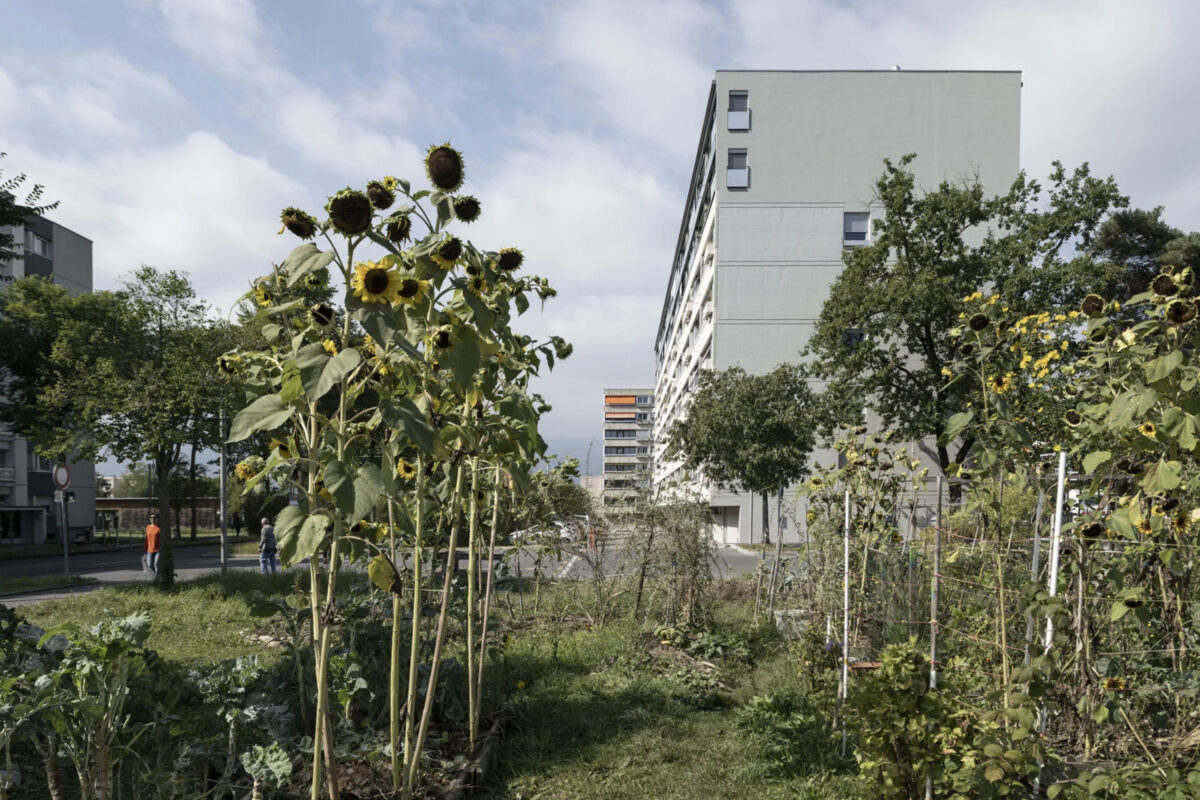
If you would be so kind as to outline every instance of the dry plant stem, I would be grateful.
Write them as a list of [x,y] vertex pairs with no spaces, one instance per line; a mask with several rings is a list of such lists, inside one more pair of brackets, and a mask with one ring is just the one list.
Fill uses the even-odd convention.
[[404,753],[404,772],[401,778],[403,799],[411,797],[412,788],[407,778],[416,760],[413,753],[415,728],[414,711],[419,680],[420,640],[422,609],[421,592],[422,588],[424,509],[425,467],[423,454],[417,456],[417,474],[415,536],[413,551],[412,606],[409,668],[405,720]]
[[493,589],[494,562],[495,544],[499,518],[499,489],[501,470],[497,464],[495,471],[495,487],[493,493],[493,501],[491,527],[489,535],[488,556],[488,568],[482,614],[477,674],[474,678],[476,682],[476,694],[479,701],[476,708],[476,730],[478,728],[481,705],[488,633],[489,615]]
[[[392,597],[392,625],[390,647],[389,684],[389,740],[391,751],[390,758],[394,792],[401,788],[402,778],[402,758],[400,734],[400,649],[401,595],[399,591],[394,591]],[[396,544],[394,513],[394,501],[390,496],[387,501],[390,557],[394,568],[398,563],[398,552]],[[399,581],[399,574],[395,574],[395,579]]]
[[776,549],[774,561],[772,566],[768,596],[768,622],[774,621],[774,615],[776,591],[777,580],[781,563],[783,542],[782,528],[776,532]]
[[648,509],[646,514],[649,518],[648,535],[640,567],[633,612],[634,619],[640,619],[640,612],[646,574],[653,547],[655,532],[655,518],[653,509]]
[[[340,793],[338,789],[332,742],[332,723],[329,715],[328,688],[328,661],[331,642],[331,625],[323,623],[317,657],[317,670],[318,702],[316,711],[317,729],[314,738],[324,740],[324,758],[326,769],[326,785],[331,800],[338,800]],[[337,532],[330,550],[325,607],[327,611],[332,611],[340,540]],[[312,788],[312,800],[319,800],[320,784],[315,767]],[[336,524],[340,528],[343,523],[339,520]]]
[[460,462],[456,467],[455,487],[451,504],[451,512],[454,516],[451,527],[438,624],[424,704],[416,741],[408,768],[408,785],[410,789],[415,785],[422,752],[434,704],[442,650],[445,638],[449,607],[451,582],[456,561],[457,540],[461,524],[460,508],[463,482],[463,468]]
[[475,673],[474,652],[476,605],[476,546],[478,517],[479,457],[475,456],[471,461],[471,480],[468,527],[468,553],[466,625],[469,729],[469,751],[474,754],[478,733],[478,686],[471,678]]
[[[1010,683],[1010,662],[1007,644],[1007,624],[1004,593],[1004,585],[1002,563],[999,545],[994,549],[997,585],[998,619],[1000,637],[1003,681],[1006,686]],[[1004,691],[1004,709],[1009,707],[1008,692]]]

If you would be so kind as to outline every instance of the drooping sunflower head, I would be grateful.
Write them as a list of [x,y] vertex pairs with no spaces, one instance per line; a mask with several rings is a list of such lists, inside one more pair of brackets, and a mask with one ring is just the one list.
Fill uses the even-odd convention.
[[411,235],[412,224],[410,215],[407,213],[400,213],[392,216],[389,220],[385,229],[385,233],[388,239],[396,244],[400,244],[408,240]]
[[[302,210],[294,207],[287,207],[281,213],[281,220],[283,227],[300,238],[305,240],[314,238],[318,230],[318,224],[316,219]],[[282,228],[279,233],[283,232]]]
[[556,358],[563,360],[569,358],[573,353],[573,344],[568,342],[560,336],[551,336],[551,343],[555,353]]
[[331,356],[336,356],[338,353],[338,349],[336,343],[330,339],[324,339],[322,342],[323,349]]
[[1090,316],[1100,315],[1104,309],[1105,302],[1102,297],[1096,294],[1087,294],[1081,303],[1080,310],[1083,314]]
[[371,181],[367,184],[366,191],[367,196],[376,209],[385,210],[391,206],[395,200],[394,190],[385,185],[383,181]]
[[997,394],[1003,394],[1011,388],[1012,384],[1011,374],[1000,375],[999,374],[991,376],[990,385],[993,391]]
[[269,444],[269,450],[273,452],[277,452],[280,457],[286,459],[290,459],[291,455],[290,450],[286,442],[279,439],[273,438]]
[[1170,273],[1161,273],[1151,280],[1150,289],[1157,295],[1161,297],[1170,297],[1179,293],[1179,287]]
[[234,475],[238,480],[246,481],[254,477],[256,473],[255,465],[248,459],[237,464],[234,469]]
[[1165,315],[1168,322],[1174,325],[1182,325],[1195,319],[1197,315],[1197,307],[1194,301],[1177,298],[1170,301],[1166,309]]
[[328,327],[334,321],[334,311],[331,305],[326,302],[319,302],[310,307],[309,312],[309,317],[312,323],[316,326],[322,328]]
[[520,249],[513,247],[508,247],[500,250],[498,256],[497,266],[502,270],[507,271],[515,271],[523,264],[523,254]]
[[435,346],[440,349],[447,349],[451,347],[453,343],[450,326],[442,326],[432,331],[431,338]]
[[363,192],[346,188],[332,196],[327,203],[326,210],[334,227],[344,234],[351,235],[361,233],[370,227],[373,212],[371,202],[368,196]]
[[484,279],[481,275],[476,274],[468,278],[466,286],[467,290],[477,297],[481,297],[487,293],[489,287]]
[[462,221],[468,223],[474,222],[479,217],[481,210],[481,205],[478,199],[472,196],[466,195],[454,199],[453,204],[455,216]]
[[264,280],[260,280],[255,284],[253,292],[255,303],[259,306],[264,308],[270,306],[275,300],[274,294],[268,282]]
[[228,355],[223,355],[217,358],[217,365],[220,372],[228,377],[236,374],[238,365],[240,361],[240,357]]
[[417,474],[417,469],[414,465],[402,458],[397,461],[396,470],[397,476],[404,480],[411,480],[416,478]]
[[463,251],[463,246],[461,240],[454,236],[447,236],[436,248],[432,254],[432,258],[442,269],[447,270],[451,269],[462,255]]
[[986,329],[991,323],[990,319],[986,314],[980,313],[976,313],[970,317],[968,324],[971,329],[975,331],[980,331]]
[[398,273],[391,265],[367,261],[358,263],[355,267],[355,274],[352,280],[353,294],[364,303],[391,303],[396,301],[396,293],[399,288],[401,279]]
[[1137,429],[1139,433],[1148,438],[1152,439],[1156,438],[1157,429],[1154,423],[1150,421],[1145,421],[1139,424]]
[[1082,421],[1082,415],[1077,411],[1073,409],[1067,411],[1064,417],[1067,424],[1072,427],[1078,426]]
[[1194,283],[1194,273],[1191,267],[1183,267],[1174,270],[1173,274],[1173,278],[1176,284],[1180,287],[1181,291],[1186,291],[1191,289]]
[[396,293],[396,302],[409,305],[413,305],[421,301],[430,290],[431,286],[428,281],[406,276],[401,278],[399,287]]
[[431,183],[439,189],[445,192],[455,192],[461,187],[464,177],[464,167],[461,154],[448,143],[442,145],[429,147],[425,161],[426,173]]

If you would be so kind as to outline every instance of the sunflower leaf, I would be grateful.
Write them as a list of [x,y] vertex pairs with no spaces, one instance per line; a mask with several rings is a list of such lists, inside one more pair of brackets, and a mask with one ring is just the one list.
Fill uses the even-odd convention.
[[372,583],[383,591],[392,591],[394,586],[398,583],[398,577],[392,565],[381,553],[371,559],[367,567],[368,576]]
[[325,465],[324,472],[325,487],[333,496],[335,505],[342,514],[355,519],[353,513],[355,509],[355,490],[353,476],[348,472],[345,465],[338,461],[332,461]]
[[231,443],[243,440],[255,432],[272,430],[280,426],[291,417],[293,409],[284,403],[278,395],[271,394],[260,397],[237,413],[231,425],[229,437],[227,441]]
[[312,243],[304,243],[293,250],[283,261],[279,268],[288,276],[287,284],[289,287],[294,285],[302,278],[329,265],[334,259],[334,251],[321,251]]
[[1095,472],[1096,468],[1110,459],[1112,455],[1110,451],[1100,450],[1089,453],[1083,460],[1083,469],[1086,474],[1091,474]]
[[318,386],[322,372],[329,359],[329,354],[320,343],[313,343],[299,349],[295,358],[295,363],[299,369],[300,377],[305,392],[310,398],[315,399]]
[[407,438],[417,447],[424,452],[431,452],[434,439],[434,430],[422,412],[412,400],[406,397],[400,397],[381,405],[385,420],[389,426],[402,429]]
[[372,463],[363,464],[358,470],[354,482],[354,489],[355,497],[353,517],[357,519],[366,518],[370,513],[381,496],[384,488],[382,476],[379,467]]
[[325,395],[328,391],[361,363],[361,357],[357,350],[352,348],[346,348],[331,358],[327,359],[323,366],[313,391],[308,394],[310,401],[314,402]]

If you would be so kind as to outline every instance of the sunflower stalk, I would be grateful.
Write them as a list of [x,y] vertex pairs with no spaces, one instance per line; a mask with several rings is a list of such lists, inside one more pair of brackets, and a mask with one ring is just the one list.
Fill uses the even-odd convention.
[[[392,624],[390,644],[389,685],[389,734],[390,758],[394,792],[401,788],[401,773],[402,765],[400,717],[401,712],[400,693],[400,650],[401,642],[400,631],[402,604],[401,593],[394,588],[392,595]],[[387,500],[387,506],[389,533],[389,548],[394,580],[399,581],[398,562],[399,553],[396,540],[394,507],[395,499],[389,496]]]
[[441,655],[445,639],[451,592],[451,583],[457,558],[456,550],[461,521],[461,503],[464,471],[461,462],[455,465],[455,483],[450,510],[453,517],[451,525],[437,629],[422,713],[416,740],[408,767],[407,783],[410,794],[418,776],[420,760],[432,714],[440,668]]
[[466,627],[469,729],[469,740],[470,752],[474,754],[478,732],[478,687],[472,677],[475,671],[474,652],[476,608],[476,569],[477,565],[476,552],[479,511],[478,506],[479,476],[479,456],[474,456],[471,461],[471,491],[469,507],[468,536],[468,553]]
[[493,586],[495,545],[499,519],[501,470],[498,463],[495,468],[495,485],[493,489],[492,519],[490,528],[487,561],[488,567],[485,594],[483,600],[477,674],[472,677],[476,685],[476,695],[478,699],[474,724],[477,731],[482,700],[483,682],[486,658],[489,618]]
[[411,797],[412,789],[407,777],[417,760],[414,754],[415,738],[415,712],[419,677],[421,622],[423,615],[421,591],[422,587],[424,512],[424,500],[426,481],[424,455],[417,455],[417,486],[415,494],[415,530],[413,550],[412,602],[409,670],[406,702],[404,746],[404,771],[400,778],[402,797],[406,800]]

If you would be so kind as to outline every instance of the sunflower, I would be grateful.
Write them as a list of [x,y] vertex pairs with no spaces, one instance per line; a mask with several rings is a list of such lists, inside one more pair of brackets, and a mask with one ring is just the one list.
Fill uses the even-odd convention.
[[436,248],[432,254],[432,258],[437,264],[445,270],[452,269],[457,261],[462,256],[463,250],[463,246],[461,240],[454,236],[447,236]]
[[279,235],[286,229],[302,239],[313,239],[318,231],[318,224],[316,219],[302,210],[292,207],[287,207],[281,213],[282,226]]
[[272,451],[277,451],[281,458],[287,459],[291,458],[290,450],[285,442],[275,438],[271,438],[268,448]]
[[363,192],[346,188],[329,199],[326,209],[334,226],[341,232],[348,235],[361,233],[370,227],[373,212],[371,202],[368,196]]
[[1184,324],[1191,321],[1196,318],[1198,309],[1195,303],[1191,301],[1177,298],[1170,301],[1166,310],[1166,318],[1171,324],[1178,325]]
[[992,390],[997,394],[1003,394],[1012,387],[1011,374],[997,375],[992,377],[990,382]]
[[464,175],[464,168],[461,154],[448,143],[438,146],[430,146],[425,161],[426,173],[431,183],[439,189],[445,192],[453,192],[462,186]]
[[478,297],[482,297],[489,290],[486,282],[482,276],[476,275],[468,279],[466,287],[471,293]]
[[334,317],[334,311],[331,305],[325,302],[319,302],[310,307],[309,312],[309,316],[313,324],[322,328],[329,326],[332,322]]
[[1104,689],[1111,691],[1125,691],[1128,689],[1128,685],[1125,679],[1121,677],[1111,677],[1104,680]]
[[413,305],[421,301],[429,291],[431,286],[429,281],[421,280],[411,277],[403,277],[397,290],[396,295],[396,302],[403,304]]
[[1144,465],[1128,456],[1123,456],[1114,463],[1117,469],[1128,474],[1134,475],[1139,474],[1144,471]]
[[942,367],[940,373],[942,377],[948,380],[954,378],[954,372],[948,367]]
[[448,349],[453,345],[450,328],[446,326],[435,331],[432,336],[434,344],[440,349]]
[[236,373],[237,365],[240,360],[240,357],[223,355],[217,359],[217,364],[220,371],[227,375],[232,375]]
[[1179,293],[1179,287],[1169,273],[1163,273],[1158,275],[1151,281],[1150,286],[1151,290],[1157,295],[1164,297],[1171,297]]
[[1065,416],[1065,420],[1068,425],[1072,427],[1078,426],[1082,421],[1082,417],[1078,411],[1072,409],[1066,412]]
[[497,265],[501,270],[508,271],[514,271],[522,265],[523,261],[523,254],[520,249],[513,247],[504,248],[499,251]]
[[1103,313],[1105,301],[1099,295],[1093,294],[1087,294],[1080,305],[1080,310],[1084,315],[1093,316]]
[[1152,533],[1152,527],[1150,519],[1146,517],[1139,517],[1134,520],[1134,526],[1141,534],[1148,535]]
[[324,481],[321,479],[317,479],[316,485],[319,497],[327,501],[332,502],[333,500],[333,496],[330,491],[326,488]]
[[336,356],[338,352],[338,349],[335,342],[331,339],[324,339],[322,342],[323,349],[332,356]]
[[397,461],[396,470],[397,476],[405,480],[411,480],[415,478],[417,474],[417,470],[415,466],[402,458]]
[[975,331],[980,331],[986,329],[991,323],[990,319],[986,314],[980,313],[976,313],[969,319],[968,324],[971,329]]
[[366,191],[367,196],[374,207],[380,210],[384,210],[390,207],[395,201],[395,195],[393,189],[389,188],[381,181],[371,181],[367,184]]
[[481,205],[478,199],[472,196],[462,196],[454,199],[453,204],[456,217],[462,221],[468,223],[474,222],[479,217],[481,210]]
[[1157,429],[1153,422],[1149,421],[1145,421],[1139,425],[1137,429],[1139,433],[1148,438],[1152,439],[1156,438]]
[[353,294],[364,303],[391,303],[396,301],[396,294],[401,282],[398,272],[390,266],[379,263],[367,261],[355,265],[355,274],[352,280]]
[[274,299],[273,295],[265,282],[260,282],[255,285],[253,293],[255,303],[259,306],[264,308],[270,306]]
[[244,461],[237,464],[234,469],[234,475],[238,480],[246,481],[254,477],[256,473],[255,468],[249,461]]
[[409,213],[399,213],[390,218],[385,229],[385,234],[390,241],[399,245],[410,238],[412,225]]

